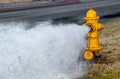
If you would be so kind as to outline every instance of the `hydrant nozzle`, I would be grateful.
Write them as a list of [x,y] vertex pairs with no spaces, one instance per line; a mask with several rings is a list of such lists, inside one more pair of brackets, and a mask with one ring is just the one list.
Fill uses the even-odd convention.
[[96,11],[91,8],[90,8],[85,17],[84,16],[84,20],[87,22],[83,25],[88,26],[90,26],[91,29],[88,34],[87,38],[88,42],[87,47],[84,54],[84,58],[89,60],[93,58],[95,53],[97,53],[100,49],[101,51],[102,47],[99,43],[99,40],[98,31],[103,28],[103,25],[99,23],[98,22],[99,18],[101,18],[97,15]]

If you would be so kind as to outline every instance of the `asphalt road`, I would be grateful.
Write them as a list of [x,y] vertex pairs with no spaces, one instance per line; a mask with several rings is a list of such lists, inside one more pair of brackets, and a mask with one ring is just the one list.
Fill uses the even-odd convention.
[[81,3],[72,4],[59,6],[55,6],[40,8],[29,9],[23,10],[10,11],[6,12],[0,12],[0,21],[12,21],[23,20],[38,21],[49,20],[51,19],[55,21],[66,21],[70,22],[69,21],[73,22],[75,21],[79,23],[82,23],[84,21],[83,18],[84,17],[86,13],[89,8],[93,8],[97,11],[98,15],[100,15],[102,19],[105,19],[107,15],[108,16],[115,15],[120,16],[120,0],[101,0],[97,1]]

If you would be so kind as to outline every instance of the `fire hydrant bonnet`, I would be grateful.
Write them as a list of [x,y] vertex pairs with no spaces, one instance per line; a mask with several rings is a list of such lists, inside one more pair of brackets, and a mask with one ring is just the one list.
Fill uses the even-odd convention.
[[91,19],[99,19],[100,18],[95,11],[91,8],[90,9],[87,13],[85,18],[84,16],[85,21],[86,20]]

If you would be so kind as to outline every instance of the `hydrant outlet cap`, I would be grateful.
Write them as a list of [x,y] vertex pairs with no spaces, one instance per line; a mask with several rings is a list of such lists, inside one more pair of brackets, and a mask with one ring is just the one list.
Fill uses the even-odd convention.
[[87,16],[83,18],[86,19],[99,19],[99,15],[98,17],[97,14],[95,10],[94,9],[90,8],[86,15]]

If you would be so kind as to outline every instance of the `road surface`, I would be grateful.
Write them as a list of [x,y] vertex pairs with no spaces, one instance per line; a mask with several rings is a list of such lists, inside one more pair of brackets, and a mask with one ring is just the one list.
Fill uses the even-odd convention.
[[59,6],[55,6],[40,8],[29,9],[21,10],[10,11],[4,12],[0,12],[0,21],[10,21],[25,20],[40,21],[52,19],[56,21],[62,20],[69,21],[76,21],[81,23],[84,21],[82,20],[86,13],[89,8],[94,8],[101,17],[102,18],[106,18],[106,16],[114,15],[118,14],[116,15],[120,16],[120,0],[99,0],[101,1],[97,1],[89,2],[72,4]]

